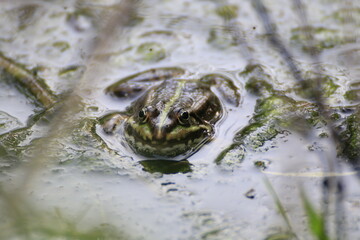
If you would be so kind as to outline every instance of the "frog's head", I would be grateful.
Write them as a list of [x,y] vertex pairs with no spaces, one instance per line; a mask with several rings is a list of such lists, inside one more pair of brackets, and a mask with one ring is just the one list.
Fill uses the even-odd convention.
[[185,106],[181,107],[163,103],[163,106],[150,105],[137,108],[127,121],[125,125],[125,136],[127,141],[134,150],[142,155],[149,157],[169,157],[173,158],[179,155],[186,157],[195,151],[213,135],[213,127],[201,118],[196,112]]

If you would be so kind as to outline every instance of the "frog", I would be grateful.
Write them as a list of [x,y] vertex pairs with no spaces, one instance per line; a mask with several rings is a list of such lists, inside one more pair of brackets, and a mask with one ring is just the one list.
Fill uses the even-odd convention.
[[134,152],[147,158],[166,159],[185,159],[193,154],[214,137],[215,125],[224,116],[224,106],[228,104],[238,108],[241,100],[240,90],[229,77],[223,74],[206,74],[199,78],[182,77],[187,73],[184,69],[177,67],[163,67],[150,69],[119,80],[106,88],[105,93],[117,99],[132,99],[132,103],[123,112],[113,112],[105,116],[101,122],[103,130],[106,134],[114,134],[122,125],[122,135],[127,143]]

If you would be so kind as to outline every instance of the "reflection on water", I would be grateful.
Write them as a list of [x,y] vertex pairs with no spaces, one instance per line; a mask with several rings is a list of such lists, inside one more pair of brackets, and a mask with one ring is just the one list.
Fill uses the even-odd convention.
[[148,172],[151,173],[155,173],[170,174],[183,173],[187,173],[192,171],[191,166],[191,164],[186,160],[179,161],[167,160],[144,160],[139,163],[144,167],[143,170]]

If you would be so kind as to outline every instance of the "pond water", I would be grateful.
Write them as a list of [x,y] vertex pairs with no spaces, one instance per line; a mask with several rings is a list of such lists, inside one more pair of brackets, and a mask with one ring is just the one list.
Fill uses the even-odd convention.
[[[44,80],[54,94],[66,103],[57,112],[47,111],[14,79],[1,75],[0,88],[0,239],[309,239],[313,238],[304,204],[303,192],[317,212],[324,211],[328,233],[334,239],[360,239],[360,191],[358,174],[354,165],[338,154],[333,140],[321,120],[309,127],[299,120],[304,111],[310,122],[317,111],[297,84],[285,61],[271,45],[251,1],[225,1],[206,0],[190,1],[160,0],[138,1],[135,15],[125,24],[120,23],[114,30],[102,32],[114,9],[119,10],[116,0],[5,1],[0,4],[0,51],[5,56]],[[187,71],[185,78],[196,79],[211,72],[227,75],[241,91],[241,103],[239,107],[228,106],[223,100],[225,115],[215,127],[216,133],[214,139],[184,161],[151,161],[135,153],[121,141],[121,131],[109,136],[104,133],[98,119],[113,111],[124,111],[133,100],[119,100],[105,94],[103,89],[120,79],[139,72],[158,67],[181,67]],[[360,99],[357,94],[360,72],[359,61],[358,27],[360,23],[360,5],[354,1],[320,0],[304,2],[311,33],[315,40],[320,62],[310,56],[307,47],[310,41],[302,27],[304,23],[298,15],[299,9],[293,6],[293,1],[280,0],[272,1],[264,1],[277,27],[278,35],[294,56],[294,61],[306,76],[313,76],[315,69],[325,76],[323,92],[326,97],[326,106],[338,114],[337,126],[343,130],[342,121],[356,111]],[[261,75],[275,90],[269,95],[255,94],[248,86],[252,75],[244,70],[251,64],[250,59],[261,65],[265,75]],[[341,194],[327,195],[323,180],[326,174],[340,176],[343,188],[341,199],[333,200]],[[237,44],[226,25],[235,24],[244,44]],[[336,172],[328,170],[328,161],[338,161]],[[262,125],[246,134],[245,130],[257,123]],[[289,106],[286,114],[280,115],[284,105]],[[273,129],[273,119],[281,124]],[[284,120],[285,116],[291,115],[292,120]],[[280,211],[278,199],[285,211]]]

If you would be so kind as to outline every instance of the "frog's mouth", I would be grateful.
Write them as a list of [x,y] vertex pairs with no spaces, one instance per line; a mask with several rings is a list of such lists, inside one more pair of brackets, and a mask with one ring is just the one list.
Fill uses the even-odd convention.
[[189,156],[201,147],[205,143],[210,140],[210,139],[213,134],[213,130],[211,126],[203,125],[193,126],[189,127],[177,126],[169,132],[164,134],[164,137],[159,139],[155,139],[149,128],[146,124],[140,125],[134,124],[130,124],[125,127],[124,131],[126,140],[132,149],[136,152],[147,157],[156,157],[154,158],[164,157],[173,158],[180,155],[184,158]]

